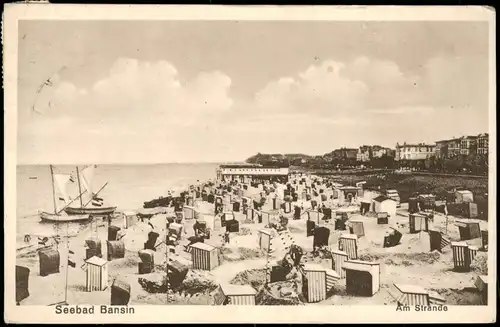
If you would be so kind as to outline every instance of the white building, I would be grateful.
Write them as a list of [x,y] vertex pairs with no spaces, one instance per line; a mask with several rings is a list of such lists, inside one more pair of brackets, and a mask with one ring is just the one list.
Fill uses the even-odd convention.
[[242,183],[248,183],[252,181],[257,181],[262,182],[266,180],[271,181],[277,181],[283,183],[288,182],[289,172],[289,168],[264,167],[260,165],[244,164],[234,164],[230,165],[222,165],[217,168],[217,180],[222,181],[228,181],[235,180]]
[[359,162],[369,162],[371,158],[370,155],[370,147],[365,145],[359,148],[357,153],[356,160]]
[[396,154],[395,159],[396,161],[405,160],[413,161],[414,160],[424,160],[434,155],[436,146],[428,144],[421,143],[417,144],[406,144],[406,141],[403,145],[397,144],[396,147]]

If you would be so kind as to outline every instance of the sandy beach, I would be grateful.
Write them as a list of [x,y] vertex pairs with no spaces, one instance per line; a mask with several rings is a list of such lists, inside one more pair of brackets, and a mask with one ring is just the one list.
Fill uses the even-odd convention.
[[[259,246],[259,230],[265,229],[264,223],[248,221],[242,212],[232,212],[234,219],[240,222],[239,232],[230,233],[230,242],[225,245],[223,240],[225,228],[221,226],[220,216],[214,215],[214,204],[200,199],[195,199],[194,206],[196,212],[206,218],[214,219],[214,228],[205,243],[221,249],[222,258],[219,266],[210,271],[192,269],[192,255],[183,249],[188,243],[188,238],[194,235],[193,225],[197,219],[184,219],[181,239],[174,253],[167,256],[190,268],[182,286],[174,291],[159,293],[149,292],[141,284],[141,280],[156,280],[160,285],[165,278],[166,249],[164,244],[157,247],[154,257],[155,265],[154,273],[140,275],[138,271],[139,258],[138,251],[143,249],[149,232],[153,231],[159,234],[158,240],[165,240],[167,217],[175,216],[174,208],[157,208],[158,213],[147,219],[136,218],[134,225],[124,228],[124,219],[119,212],[110,224],[121,228],[119,233],[126,249],[124,258],[108,261],[108,287],[102,291],[87,292],[85,288],[86,279],[85,262],[85,240],[95,238],[102,241],[103,258],[106,258],[106,245],[108,222],[99,219],[80,231],[70,235],[67,241],[77,267],[67,268],[67,303],[72,304],[110,304],[111,285],[115,279],[127,282],[131,287],[129,304],[181,304],[208,305],[213,303],[213,291],[221,284],[250,284],[258,289],[266,283],[266,263],[281,260],[286,253],[285,245],[278,242],[273,242],[272,251],[268,256]],[[389,218],[389,225],[378,225],[375,213],[360,215],[359,206],[355,203],[348,207],[333,203],[334,208],[350,211],[349,221],[362,221],[364,228],[364,235],[358,239],[358,256],[360,260],[380,263],[380,290],[370,297],[359,297],[346,294],[346,279],[338,279],[327,298],[315,304],[336,305],[368,304],[387,305],[397,303],[391,290],[394,283],[417,285],[427,290],[440,294],[448,305],[480,305],[480,295],[474,285],[477,276],[486,273],[475,266],[470,272],[461,273],[453,271],[453,255],[450,246],[445,247],[441,253],[437,251],[430,252],[429,234],[425,232],[410,234],[407,204],[403,204],[397,211],[397,215]],[[26,251],[18,256],[16,264],[30,268],[29,288],[30,296],[22,301],[20,305],[48,305],[65,300],[66,268],[68,252],[64,235],[65,227],[60,225],[62,239],[58,247],[61,258],[60,272],[43,277],[39,275],[39,261],[36,251]],[[332,268],[332,258],[313,257],[313,236],[306,237],[307,214],[302,214],[301,219],[293,219],[292,215],[286,214],[289,218],[287,230],[294,243],[304,250],[303,261],[318,263],[327,268]],[[460,241],[459,231],[455,223],[464,220],[435,212],[430,228],[441,232],[451,241]],[[331,230],[327,245],[332,249],[337,249],[339,236],[350,231],[335,230],[334,219],[329,222],[322,220],[318,224]],[[384,237],[391,227],[403,233],[399,245],[383,248]],[[268,193],[262,212],[272,212],[272,200],[276,194]],[[481,238],[466,241],[470,245],[481,247]],[[291,204],[307,207],[311,205],[310,201],[299,201]],[[253,196],[263,189],[250,187],[247,191]],[[487,230],[487,222],[478,220],[481,230]],[[478,252],[477,258],[486,258],[486,252]],[[240,197],[233,197],[234,202]]]

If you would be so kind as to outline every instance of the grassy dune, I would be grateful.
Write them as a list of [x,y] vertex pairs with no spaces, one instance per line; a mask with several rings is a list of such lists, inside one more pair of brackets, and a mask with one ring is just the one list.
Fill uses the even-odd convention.
[[404,202],[414,193],[432,193],[444,198],[447,190],[458,187],[467,189],[473,192],[476,198],[483,198],[488,191],[488,183],[487,179],[482,179],[462,177],[438,176],[414,176],[394,174],[374,174],[365,176],[349,175],[335,175],[331,177],[334,181],[346,184],[353,184],[362,181],[366,181],[364,189],[378,189],[382,190],[391,189],[396,189],[400,192],[401,201]]

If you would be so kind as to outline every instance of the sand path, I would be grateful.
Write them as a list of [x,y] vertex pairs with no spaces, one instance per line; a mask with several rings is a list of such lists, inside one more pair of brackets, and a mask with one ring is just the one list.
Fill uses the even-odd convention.
[[235,262],[228,262],[223,265],[218,267],[211,272],[214,278],[217,283],[228,283],[239,273],[246,270],[257,269],[264,268],[266,264],[266,259],[254,259],[250,260]]

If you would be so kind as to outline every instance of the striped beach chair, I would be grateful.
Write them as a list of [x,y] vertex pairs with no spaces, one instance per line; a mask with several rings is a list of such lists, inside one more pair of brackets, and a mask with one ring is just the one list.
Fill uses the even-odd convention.
[[338,247],[340,251],[345,251],[348,255],[348,259],[350,260],[357,259],[358,257],[358,239],[357,235],[353,234],[342,234],[339,239],[339,243]]
[[340,277],[340,278],[344,279],[346,276],[345,270],[343,268],[345,263],[348,259],[348,255],[347,252],[336,250],[331,250],[332,260],[332,269],[334,269]]
[[457,271],[467,272],[470,271],[470,267],[473,260],[477,254],[478,248],[474,246],[470,246],[465,242],[451,242],[451,246],[453,253],[453,257],[454,269]]
[[423,288],[419,286],[415,285],[410,285],[393,283],[394,288],[390,289],[389,292],[398,303],[398,305],[406,305],[411,306],[420,305],[424,305],[426,306],[430,304],[429,297],[429,292]]

